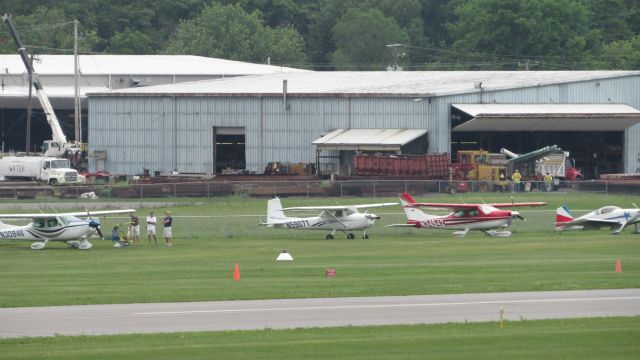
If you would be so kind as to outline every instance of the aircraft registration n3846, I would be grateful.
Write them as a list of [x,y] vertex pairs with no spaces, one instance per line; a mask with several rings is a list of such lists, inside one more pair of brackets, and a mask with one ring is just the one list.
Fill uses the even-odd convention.
[[[44,248],[49,241],[54,241],[63,242],[73,248],[85,250],[91,249],[92,245],[88,240],[89,237],[96,234],[102,237],[99,221],[92,216],[119,214],[126,214],[136,212],[132,209],[126,209],[122,210],[108,210],[91,212],[87,211],[83,212],[62,213],[56,214],[0,214],[0,219],[28,219],[32,221],[26,225],[12,225],[0,222],[0,240],[11,241],[32,241],[31,249],[36,250],[40,250]],[[86,220],[78,218],[78,216],[88,216]]]

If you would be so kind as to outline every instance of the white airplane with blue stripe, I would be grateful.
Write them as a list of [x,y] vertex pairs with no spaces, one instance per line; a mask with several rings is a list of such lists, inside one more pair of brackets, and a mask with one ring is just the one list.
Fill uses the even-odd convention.
[[[90,212],[89,211],[68,213],[50,214],[0,214],[0,219],[28,219],[32,221],[26,225],[12,225],[4,223],[0,221],[0,241],[32,241],[31,249],[36,250],[41,250],[51,241],[63,242],[73,248],[84,250],[90,249],[92,245],[87,239],[96,234],[102,238],[102,233],[100,229],[100,222],[94,216],[116,214],[128,214],[136,211],[132,209],[127,209],[123,210],[110,210]],[[87,216],[86,220],[78,218],[78,216]]]
[[556,223],[555,227],[557,231],[580,229],[598,229],[602,227],[607,227],[611,228],[613,234],[620,234],[625,227],[633,224],[635,227],[635,233],[638,233],[638,224],[640,221],[640,209],[625,209],[615,206],[605,206],[575,219],[568,207],[563,206],[556,209]]
[[[366,209],[378,207],[398,205],[398,203],[387,203],[367,204],[340,206],[315,206],[282,208],[281,200],[277,197],[268,201],[267,212],[267,222],[258,224],[264,226],[276,228],[303,230],[327,230],[331,231],[326,237],[327,240],[333,239],[336,232],[340,231],[347,234],[347,239],[354,239],[355,237],[352,230],[363,231],[363,239],[369,239],[367,231],[380,217],[367,211],[363,213],[359,212],[359,209]],[[290,217],[285,215],[284,211],[320,211],[319,216],[309,217]]]

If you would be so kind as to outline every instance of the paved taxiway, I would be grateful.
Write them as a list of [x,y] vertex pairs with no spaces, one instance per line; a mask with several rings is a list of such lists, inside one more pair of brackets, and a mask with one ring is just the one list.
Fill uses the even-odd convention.
[[12,308],[0,308],[0,337],[42,336],[92,334],[112,334],[282,328],[433,323],[498,321],[500,305],[507,320],[614,316],[640,316],[640,288],[610,290],[534,292],[445,295],[309,299],[297,299],[179,303],[159,303]]

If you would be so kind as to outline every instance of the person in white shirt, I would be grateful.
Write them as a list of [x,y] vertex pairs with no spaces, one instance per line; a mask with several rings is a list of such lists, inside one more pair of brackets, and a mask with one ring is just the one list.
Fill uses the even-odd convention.
[[147,228],[148,242],[151,243],[151,238],[153,237],[154,242],[157,246],[156,231],[156,218],[153,213],[154,212],[150,212],[146,219],[147,224]]

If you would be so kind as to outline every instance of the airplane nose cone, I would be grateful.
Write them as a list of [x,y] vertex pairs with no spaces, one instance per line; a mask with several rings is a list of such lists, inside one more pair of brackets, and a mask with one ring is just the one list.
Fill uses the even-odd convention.
[[376,220],[381,219],[381,217],[374,214],[366,214],[366,218],[370,219],[371,220]]
[[521,214],[517,211],[512,211],[511,213],[511,217],[513,218],[517,218],[523,220],[525,220],[523,216],[521,216]]

